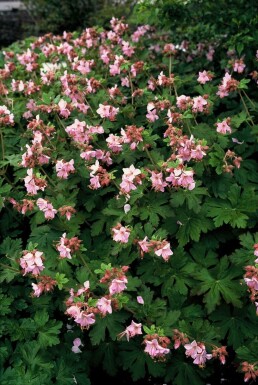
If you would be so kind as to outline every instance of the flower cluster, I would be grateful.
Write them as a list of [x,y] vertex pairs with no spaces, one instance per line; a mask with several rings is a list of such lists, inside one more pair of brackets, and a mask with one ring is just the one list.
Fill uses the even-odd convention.
[[161,241],[156,240],[152,240],[148,241],[146,236],[142,241],[138,241],[140,252],[141,257],[143,257],[145,253],[149,253],[150,251],[154,251],[155,255],[159,257],[161,257],[167,262],[173,253],[169,242],[165,240]]
[[151,335],[146,335],[143,342],[145,346],[144,352],[148,354],[152,358],[156,361],[163,361],[166,359],[166,355],[170,353],[170,349],[166,347],[170,344],[170,339],[164,336],[160,336],[157,334],[153,334]]
[[142,324],[140,323],[138,324],[133,321],[130,322],[132,323],[128,326],[126,328],[123,332],[118,335],[118,337],[119,339],[125,336],[126,336],[127,341],[131,340],[129,339],[137,335],[141,335],[142,333]]
[[42,275],[37,277],[37,283],[32,283],[33,292],[32,295],[34,297],[39,297],[41,294],[50,292],[51,291],[52,291],[57,283],[56,280],[55,280],[48,276]]
[[61,258],[66,258],[71,259],[73,254],[80,249],[80,246],[82,241],[77,238],[79,237],[73,237],[69,239],[66,237],[66,233],[64,233],[60,239],[60,241],[56,246],[56,247],[59,252],[60,259]]
[[108,285],[109,289],[109,294],[112,295],[120,293],[125,290],[127,286],[126,285],[128,282],[127,278],[125,274],[128,270],[129,268],[128,266],[124,266],[120,268],[113,268],[109,270],[106,270],[104,276],[100,279],[100,283],[103,283]]
[[43,263],[44,260],[43,256],[43,252],[42,252],[35,249],[30,251],[26,250],[23,251],[23,257],[20,258],[20,266],[22,267],[23,275],[30,273],[35,276],[38,276],[40,273],[44,268],[44,264]]

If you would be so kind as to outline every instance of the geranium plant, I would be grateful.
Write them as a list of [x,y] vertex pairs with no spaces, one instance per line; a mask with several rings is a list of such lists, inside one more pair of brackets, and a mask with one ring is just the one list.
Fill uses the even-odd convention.
[[257,203],[257,165],[254,160],[257,130],[255,123],[257,104],[253,99],[256,83],[247,75],[255,69],[257,60],[253,52],[253,68],[246,68],[243,55],[230,56],[222,77],[217,77],[211,63],[210,47],[204,47],[197,60],[189,63],[186,59],[191,54],[184,45],[174,45],[172,37],[146,25],[140,26],[133,33],[125,21],[112,18],[110,31],[90,27],[80,34],[64,33],[61,37],[50,34],[16,44],[3,52],[0,74],[0,108],[2,196],[2,211],[1,226],[4,239],[0,246],[3,287],[1,293],[3,304],[1,330],[4,342],[1,353],[6,366],[2,373],[2,384],[24,384],[27,380],[34,384],[86,384],[93,366],[103,364],[103,368],[112,376],[122,370],[130,372],[134,381],[148,374],[178,385],[205,383],[217,364],[244,372],[244,381],[255,380],[258,373],[256,323],[257,287],[257,253],[258,235],[255,231]]

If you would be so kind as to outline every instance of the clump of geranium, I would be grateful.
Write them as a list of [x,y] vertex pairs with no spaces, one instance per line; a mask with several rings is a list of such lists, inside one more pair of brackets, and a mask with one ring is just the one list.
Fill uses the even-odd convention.
[[171,155],[171,159],[178,160],[182,162],[188,162],[191,160],[197,161],[201,161],[206,154],[208,147],[205,142],[196,139],[192,134],[190,138],[186,135],[183,134],[183,129],[178,127],[171,125],[173,124],[168,124],[168,127],[164,134],[164,138],[168,138],[171,148],[173,152],[173,155]]
[[120,268],[111,268],[106,270],[103,277],[100,279],[100,283],[107,285],[109,293],[98,298],[90,291],[90,285],[89,281],[86,281],[83,286],[75,292],[74,289],[70,289],[70,296],[66,302],[67,309],[66,314],[72,318],[83,329],[87,329],[96,322],[96,314],[98,314],[102,317],[112,313],[114,308],[116,311],[119,307],[119,304],[116,295],[126,289],[126,285],[128,281],[124,273],[128,271],[129,266],[124,266]]

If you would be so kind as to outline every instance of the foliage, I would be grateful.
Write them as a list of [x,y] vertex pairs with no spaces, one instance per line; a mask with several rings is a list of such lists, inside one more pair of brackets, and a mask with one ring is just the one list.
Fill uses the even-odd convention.
[[246,68],[243,51],[224,58],[216,72],[207,56],[210,47],[206,46],[196,55],[190,44],[187,49],[174,45],[171,36],[147,25],[139,27],[133,33],[123,21],[112,19],[110,31],[99,28],[90,28],[80,33],[65,33],[61,36],[48,35],[14,44],[0,58],[0,126],[1,148],[0,224],[2,239],[0,245],[1,263],[1,315],[0,330],[3,342],[0,349],[2,363],[1,384],[89,384],[93,365],[101,365],[108,374],[115,375],[120,369],[129,372],[134,381],[149,375],[179,385],[188,383],[203,384],[215,369],[216,357],[232,369],[241,363],[246,380],[256,377],[257,366],[256,357],[257,348],[255,303],[257,299],[257,207],[257,105],[255,101],[257,78],[249,73],[257,71],[256,51],[252,51]]
[[61,33],[64,31],[71,31],[80,30],[88,26],[98,25],[107,26],[110,19],[114,16],[118,17],[129,16],[130,9],[134,7],[134,1],[124,1],[122,2],[114,0],[97,0],[78,0],[74,2],[67,0],[63,0],[62,2],[55,0],[22,0],[30,17],[30,23],[24,23],[23,28],[35,35],[52,32],[53,33]]

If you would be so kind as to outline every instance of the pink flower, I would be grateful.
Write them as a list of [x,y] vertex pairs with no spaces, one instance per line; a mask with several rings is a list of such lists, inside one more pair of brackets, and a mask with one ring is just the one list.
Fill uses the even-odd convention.
[[70,306],[68,309],[67,307],[66,313],[72,317],[72,318],[76,318],[80,316],[80,307],[76,306],[77,305],[74,305]]
[[122,150],[122,140],[119,136],[111,134],[110,134],[106,140],[108,147],[109,148],[110,148],[112,152],[117,153],[121,152]]
[[122,42],[122,48],[123,54],[129,57],[131,57],[134,53],[135,52],[133,47],[131,46],[130,46],[129,42],[123,41]]
[[75,172],[74,164],[74,160],[73,159],[68,162],[66,162],[62,159],[63,160],[57,161],[56,165],[56,169],[57,175],[58,177],[63,179],[67,179],[69,174]]
[[144,305],[144,301],[142,297],[141,296],[137,296],[137,302],[142,305]]
[[44,179],[36,178],[34,174],[33,175],[33,170],[32,168],[27,170],[27,177],[24,178],[25,186],[27,190],[27,193],[31,195],[36,195],[39,189],[40,190],[44,191],[44,190],[46,186],[46,183]]
[[82,329],[83,328],[89,329],[90,326],[95,323],[95,315],[92,313],[87,313],[87,311],[81,311],[77,317],[75,318],[75,322],[81,325]]
[[23,256],[20,260],[20,266],[23,268],[24,272],[23,276],[24,275],[28,273],[32,273],[31,274],[36,276],[40,274],[40,273],[44,268],[43,262],[42,258],[43,252],[37,251],[38,250],[34,250],[32,251],[25,251],[23,252]]
[[134,167],[134,165],[132,165],[128,168],[124,168],[123,170],[122,181],[120,184],[120,187],[123,193],[128,193],[132,190],[136,190],[137,187],[136,187],[135,183],[141,184],[141,179],[137,177],[141,174],[141,170]]
[[243,61],[243,59],[237,59],[239,60],[235,60],[233,64],[233,70],[238,73],[243,73],[244,70],[246,66]]
[[178,97],[177,96],[177,100],[176,104],[179,109],[183,111],[188,109],[191,106],[192,102],[191,98],[188,96],[182,95]]
[[156,113],[156,111],[155,107],[153,103],[148,103],[147,108],[147,112],[148,112],[146,116],[149,122],[154,122],[159,119],[159,117]]
[[147,235],[142,241],[138,241],[139,247],[140,245],[141,250],[143,253],[148,252],[149,252],[150,244],[149,240],[148,242],[147,239]]
[[131,325],[128,326],[125,330],[125,331],[119,334],[118,337],[121,338],[126,335],[127,341],[130,341],[128,340],[136,335],[141,335],[142,333],[142,329],[141,331],[142,324],[140,323],[138,324],[133,321],[131,321]]
[[144,350],[144,352],[148,353],[152,358],[159,357],[160,357],[169,353],[170,353],[170,349],[166,348],[164,348],[160,345],[159,344],[157,339],[154,339],[150,341],[145,341],[146,346]]
[[187,357],[192,356],[190,357],[194,358],[199,354],[201,353],[203,349],[199,346],[195,340],[193,342],[189,344],[185,344],[184,347],[186,350],[185,354],[186,354]]
[[197,80],[200,84],[204,84],[212,79],[212,77],[209,72],[208,73],[205,69],[203,72],[199,72],[199,76]]
[[34,291],[32,295],[35,297],[38,297],[43,293],[44,289],[44,288],[34,283],[32,283],[32,287]]
[[201,365],[201,366],[205,364],[206,360],[208,360],[212,358],[212,354],[207,354],[206,350],[204,349],[206,348],[204,348],[201,353],[197,353],[195,358],[193,362],[194,364]]
[[194,340],[191,344],[188,344],[184,345],[186,351],[185,353],[187,357],[191,356],[194,360],[193,363],[199,365],[204,365],[206,361],[212,358],[212,354],[207,354],[205,347],[203,343],[198,343]]
[[194,97],[193,100],[193,104],[192,108],[193,112],[203,112],[205,107],[206,107],[208,103],[206,99],[205,99],[201,96],[197,96],[199,97]]
[[129,78],[127,77],[123,78],[121,78],[121,85],[125,87],[130,87]]
[[97,307],[102,315],[105,316],[106,316],[106,313],[112,314],[111,300],[108,299],[104,297],[103,297],[97,301]]
[[111,295],[122,292],[122,291],[126,289],[126,283],[128,282],[126,277],[122,278],[124,279],[114,279],[111,281],[111,285],[109,287],[109,292]]
[[230,122],[230,118],[227,118],[227,119],[219,123],[216,123],[217,128],[216,130],[218,133],[225,134],[228,132],[230,134],[232,132],[231,127],[227,124]]
[[170,248],[170,243],[166,241],[163,241],[160,248],[156,248],[155,250],[155,254],[158,256],[162,256],[162,258],[166,261],[168,261],[171,255],[173,255],[173,253],[171,249]]
[[125,227],[120,224],[119,223],[116,227],[112,228],[113,236],[113,240],[116,242],[124,243],[128,243],[128,241],[130,234],[130,230],[126,227]]
[[99,107],[96,112],[103,118],[107,118],[111,121],[114,121],[116,116],[118,113],[119,112],[119,108],[116,108],[110,105],[107,105],[99,104]]
[[54,218],[56,213],[57,213],[57,210],[53,208],[53,205],[46,200],[39,198],[36,202],[36,204],[42,212],[43,212],[46,219],[52,219]]
[[71,350],[75,353],[78,354],[76,353],[81,353],[82,351],[78,348],[81,346],[85,346],[82,343],[80,338],[76,338],[75,340],[74,338],[73,345],[73,346]]
[[59,110],[60,115],[64,117],[64,118],[68,118],[70,115],[70,111],[67,107],[67,102],[65,100],[61,99],[58,104]]
[[163,179],[163,177],[162,172],[159,173],[155,171],[152,171],[151,174],[151,178],[150,178],[152,183],[152,187],[156,192],[161,191],[159,192],[164,192],[164,190],[167,185],[167,184]]

